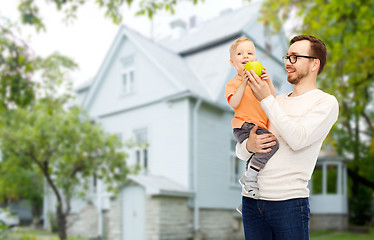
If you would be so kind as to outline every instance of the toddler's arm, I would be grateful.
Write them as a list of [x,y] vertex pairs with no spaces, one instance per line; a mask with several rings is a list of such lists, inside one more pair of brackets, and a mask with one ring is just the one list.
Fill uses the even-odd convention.
[[234,109],[236,109],[239,105],[244,94],[245,88],[247,84],[247,79],[243,70],[242,76],[242,80],[240,85],[237,90],[232,96],[229,101],[229,105]]

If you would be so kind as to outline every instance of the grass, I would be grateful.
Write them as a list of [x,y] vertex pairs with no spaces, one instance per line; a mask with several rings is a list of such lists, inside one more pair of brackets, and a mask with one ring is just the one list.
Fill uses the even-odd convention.
[[[47,231],[39,230],[24,228],[17,228],[15,229],[10,229],[5,237],[1,238],[1,233],[0,236],[0,240],[50,240],[59,240],[58,235],[57,233],[52,233]],[[75,237],[77,238],[68,238],[68,240],[89,240],[85,238]]]
[[370,233],[366,234],[360,233],[344,232],[324,231],[312,232],[310,235],[310,240],[373,240],[374,238],[374,228],[371,228],[371,229]]
[[[310,236],[310,240],[374,240],[374,228],[371,228],[371,232],[366,234],[360,233],[345,232],[329,231],[321,231],[311,232]],[[20,228],[16,229],[10,230],[7,238],[2,238],[0,233],[0,240],[4,239],[9,240],[24,240],[22,239],[29,240],[58,240],[58,235],[56,234],[41,230],[36,230],[24,228]],[[71,240],[87,240],[89,239],[83,238],[75,238]],[[29,238],[22,238],[27,235]]]

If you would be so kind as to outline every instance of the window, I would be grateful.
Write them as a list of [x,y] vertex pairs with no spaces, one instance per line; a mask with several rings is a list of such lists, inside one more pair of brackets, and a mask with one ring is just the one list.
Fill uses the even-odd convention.
[[312,177],[312,193],[315,194],[337,194],[338,192],[338,166],[335,164],[329,164],[323,163],[325,164],[318,164],[315,168]]
[[327,194],[337,194],[337,174],[337,165],[327,165]]
[[148,136],[147,131],[146,129],[142,129],[134,132],[136,145],[135,150],[135,154],[136,162],[143,170],[147,170],[148,168]]
[[230,158],[231,170],[230,183],[239,185],[238,181],[245,171],[245,168],[246,162],[239,159],[236,155],[236,143],[238,143],[234,140],[231,140],[230,147]]
[[123,94],[128,94],[134,91],[134,70],[132,69],[127,69],[129,70],[125,70],[122,75],[122,90]]
[[132,93],[134,90],[135,81],[134,66],[134,61],[133,57],[128,57],[121,60],[122,66],[122,74],[121,79],[122,93],[126,95],[127,94]]
[[322,194],[323,190],[323,170],[322,165],[316,165],[316,166],[312,175],[312,193],[315,194]]

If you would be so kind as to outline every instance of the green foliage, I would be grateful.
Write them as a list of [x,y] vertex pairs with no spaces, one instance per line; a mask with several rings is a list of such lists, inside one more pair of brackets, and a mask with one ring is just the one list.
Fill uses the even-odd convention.
[[49,184],[55,184],[55,187],[63,189],[64,193],[69,196],[73,194],[75,186],[82,184],[87,188],[91,176],[95,174],[100,178],[107,182],[109,187],[113,190],[113,180],[120,181],[124,180],[128,172],[125,160],[126,154],[121,151],[122,147],[121,143],[114,134],[106,134],[99,124],[92,124],[89,118],[77,106],[66,110],[60,99],[51,99],[45,98],[40,100],[28,109],[24,109],[18,108],[6,113],[1,121],[0,137],[4,154],[6,157],[5,161],[18,162],[24,166],[37,166],[39,171],[50,181]]
[[9,240],[9,231],[7,226],[6,225],[2,225],[0,222],[0,240]]
[[[39,12],[39,8],[35,0],[19,0],[19,4],[18,8],[21,15],[22,24],[27,24],[35,26],[38,31],[42,30],[46,30],[41,16]],[[160,11],[163,10],[174,13],[174,9],[177,4],[177,0],[141,0],[139,4],[139,8],[136,15],[145,15],[152,19],[155,14]],[[113,20],[113,22],[117,24],[121,23],[123,17],[121,9],[125,4],[129,7],[133,5],[134,0],[96,0],[95,2],[99,8],[105,8],[105,16]],[[64,11],[66,19],[66,21],[77,18],[77,12],[80,7],[90,0],[52,0],[48,2],[54,5],[58,11]],[[202,2],[205,0],[189,0],[195,4]]]
[[374,214],[373,210],[372,205],[373,190],[363,186],[362,184],[358,184],[351,186],[351,187],[353,194],[350,194],[349,200],[350,218],[350,222],[355,225],[366,225],[370,223],[372,218],[373,213]]
[[107,134],[99,124],[93,124],[85,113],[76,107],[65,109],[65,102],[60,99],[42,98],[28,108],[16,108],[5,113],[0,120],[0,133],[1,149],[4,154],[4,162],[16,168],[34,169],[45,178],[47,183],[58,200],[57,208],[62,208],[63,212],[57,211],[59,233],[66,227],[64,223],[70,210],[70,199],[76,196],[85,196],[89,189],[92,177],[95,175],[105,183],[108,191],[116,192],[119,185],[125,183],[127,174],[131,171],[126,166],[126,153],[124,153],[122,144],[115,134]]
[[34,84],[32,81],[31,77],[35,70],[33,63],[34,59],[33,53],[31,52],[26,43],[17,37],[13,32],[14,25],[0,16],[0,108],[10,108],[16,106],[26,106],[31,103],[34,98]]

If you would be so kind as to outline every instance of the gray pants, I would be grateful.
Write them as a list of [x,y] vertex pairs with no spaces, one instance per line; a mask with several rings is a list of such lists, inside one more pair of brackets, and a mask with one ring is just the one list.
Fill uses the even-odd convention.
[[[270,147],[271,151],[267,153],[254,153],[251,157],[251,158],[247,160],[246,169],[248,169],[249,162],[256,167],[263,169],[266,164],[268,161],[275,153],[279,148],[279,143],[277,139],[275,145]],[[234,136],[239,143],[241,143],[250,136],[250,132],[255,125],[256,124],[245,122],[242,126],[241,128],[234,128],[233,131]],[[263,134],[272,134],[268,130],[263,128],[259,126],[256,132],[256,134],[260,135]]]

